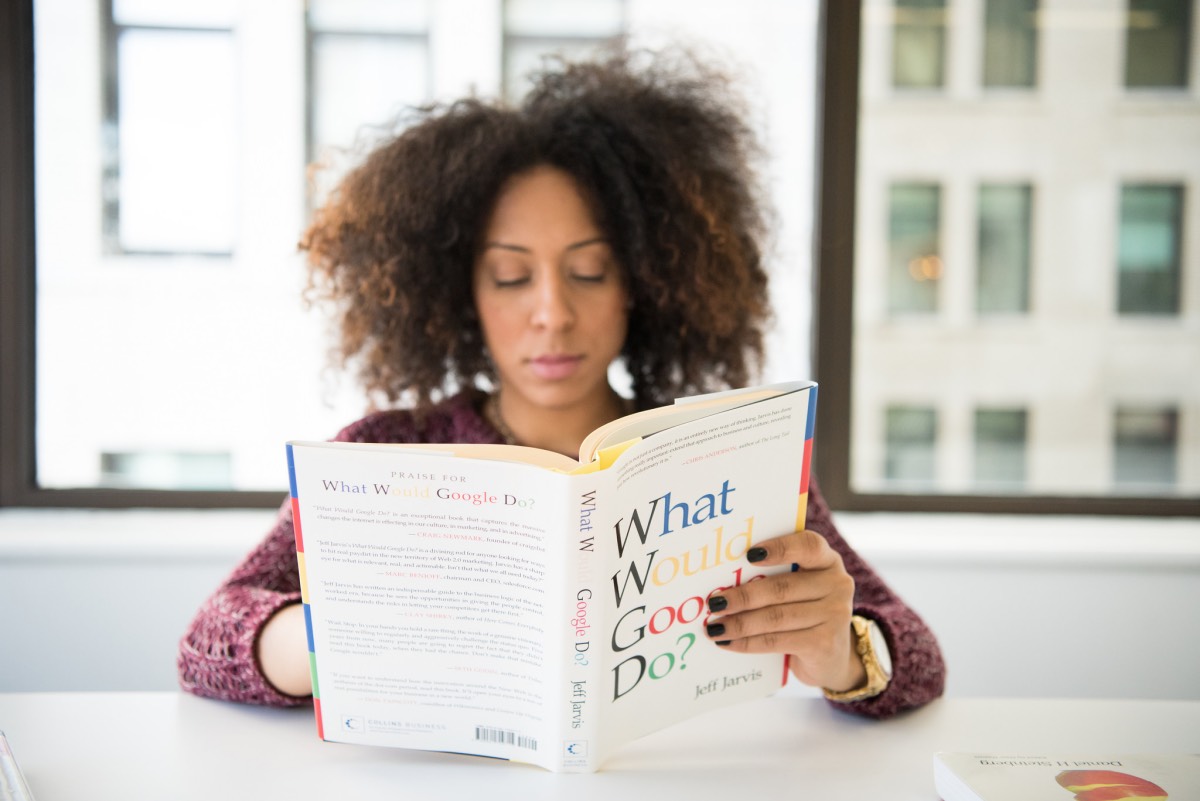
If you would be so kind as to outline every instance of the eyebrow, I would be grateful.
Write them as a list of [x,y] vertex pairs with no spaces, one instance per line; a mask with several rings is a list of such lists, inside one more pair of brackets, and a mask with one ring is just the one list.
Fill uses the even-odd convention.
[[[492,248],[521,253],[528,253],[532,252],[530,248],[521,245],[511,244],[495,241],[489,241],[484,244],[484,249],[490,249]],[[567,246],[566,251],[574,251],[594,244],[603,243],[607,244],[609,240],[605,237],[599,236],[573,243]]]

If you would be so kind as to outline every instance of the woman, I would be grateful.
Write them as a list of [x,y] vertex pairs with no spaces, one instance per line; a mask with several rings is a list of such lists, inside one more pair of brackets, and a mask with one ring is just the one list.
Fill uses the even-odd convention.
[[[365,387],[386,407],[403,400],[407,409],[378,411],[342,430],[339,441],[515,443],[576,455],[584,434],[632,409],[659,405],[681,395],[745,384],[761,356],[768,287],[760,247],[767,227],[751,168],[758,154],[743,113],[723,78],[688,59],[634,64],[635,56],[621,53],[603,62],[563,66],[543,73],[519,109],[472,100],[423,111],[419,120],[378,148],[344,181],[305,236],[314,293],[340,307],[342,359],[356,365]],[[824,689],[831,702],[859,714],[881,718],[924,703],[941,694],[945,670],[933,635],[842,540],[818,491],[810,491],[808,529],[761,542],[746,557],[763,565],[796,564],[800,569],[724,591],[710,601],[712,646],[742,652],[786,652],[798,680]],[[285,705],[303,703],[310,687],[290,512],[286,505],[270,535],[203,606],[180,645],[180,683],[197,694],[249,702]],[[631,378],[633,398],[625,400],[609,384],[609,367],[619,359]]]

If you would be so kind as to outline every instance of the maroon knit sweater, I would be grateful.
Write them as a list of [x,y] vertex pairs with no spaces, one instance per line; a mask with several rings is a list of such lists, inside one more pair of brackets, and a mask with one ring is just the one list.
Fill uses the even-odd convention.
[[[273,528],[264,541],[255,548],[203,604],[181,640],[178,664],[181,688],[198,695],[248,703],[285,706],[307,703],[310,698],[283,695],[267,682],[256,659],[256,638],[264,625],[280,608],[300,601],[299,581],[290,503],[285,503]],[[946,670],[936,640],[921,619],[907,607],[842,539],[816,486],[810,486],[807,527],[822,534],[842,558],[855,583],[855,612],[876,620],[884,632],[891,652],[894,675],[889,686],[880,696],[835,706],[867,717],[884,718],[925,703],[942,694]],[[464,393],[447,400],[419,420],[406,410],[375,413],[341,430],[337,441],[400,443],[428,442],[501,443],[501,435],[478,413],[478,394]]]

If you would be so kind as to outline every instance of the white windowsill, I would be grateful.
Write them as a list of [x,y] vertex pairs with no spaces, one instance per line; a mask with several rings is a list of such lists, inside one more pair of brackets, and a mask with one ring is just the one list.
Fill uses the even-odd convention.
[[[840,513],[835,517],[844,536],[865,558],[905,563],[1006,565],[1011,564],[1054,564],[1079,567],[1163,567],[1194,570],[1200,566],[1200,520],[1192,518],[1142,518],[873,513]],[[197,558],[237,560],[263,537],[276,517],[276,510],[96,510],[0,509],[0,560],[175,560]]]

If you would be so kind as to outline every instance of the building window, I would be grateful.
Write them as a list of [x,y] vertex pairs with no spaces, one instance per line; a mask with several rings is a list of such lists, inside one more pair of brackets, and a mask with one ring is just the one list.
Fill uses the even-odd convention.
[[941,190],[937,185],[919,184],[893,184],[889,191],[889,226],[888,311],[894,314],[919,313],[932,313],[938,309],[938,291],[943,268],[939,240]]
[[1031,187],[1027,185],[982,185],[978,194],[978,230],[976,308],[980,314],[1023,313],[1029,311],[1031,196]]
[[232,1],[197,4],[154,3],[143,0],[114,0],[103,10],[107,19],[103,154],[103,240],[106,253],[228,255],[235,247],[237,193],[236,88],[235,70],[236,48],[231,26],[234,14]]
[[101,452],[100,486],[116,488],[136,488],[210,490],[221,490],[232,486],[234,478],[232,454],[225,452],[195,452],[140,451],[136,452]]
[[1176,484],[1178,413],[1175,409],[1122,407],[1116,410],[1114,421],[1114,457],[1113,468],[1114,482],[1125,491],[1159,493],[1171,490]]
[[936,410],[930,407],[890,406],[885,411],[885,451],[884,478],[890,487],[902,491],[927,490],[932,487],[936,477],[935,458],[937,419]]
[[1127,185],[1121,188],[1118,258],[1118,310],[1121,314],[1175,315],[1179,310],[1183,191],[1182,186],[1160,185]]
[[1187,86],[1191,45],[1193,0],[1129,0],[1125,35],[1125,86],[1132,88],[1183,88]]
[[944,0],[897,0],[894,7],[892,78],[894,86],[900,88],[935,89],[943,86],[945,81],[946,27],[947,14]]
[[983,491],[1011,491],[1023,489],[1026,477],[1027,449],[1027,411],[1023,409],[976,409],[974,417],[974,481],[977,488]]
[[622,34],[626,30],[624,0],[507,0],[504,4],[504,51],[503,80],[506,97],[513,101],[523,96],[527,88],[529,74],[539,68],[547,54],[559,54],[572,59],[586,58],[598,48]]
[[983,86],[988,87],[1034,87],[1037,80],[1037,28],[1038,0],[987,0],[985,15],[983,65]]
[[401,110],[426,102],[430,96],[429,35],[430,11],[427,0],[394,0],[385,4],[328,0],[312,0],[306,5],[309,49],[308,161],[322,167],[313,174],[312,206],[320,206],[328,192],[353,164],[355,158],[383,136],[393,133]]

